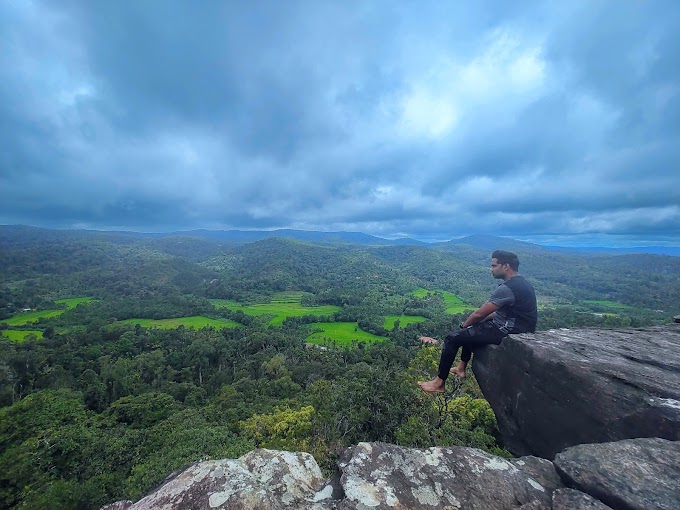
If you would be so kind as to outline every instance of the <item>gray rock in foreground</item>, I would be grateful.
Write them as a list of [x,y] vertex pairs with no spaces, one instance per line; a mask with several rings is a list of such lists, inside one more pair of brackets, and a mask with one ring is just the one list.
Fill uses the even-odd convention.
[[[661,439],[644,438],[611,443],[583,445],[570,448],[557,455],[554,463],[537,457],[525,457],[507,460],[473,448],[460,447],[417,449],[382,443],[361,443],[344,451],[340,460],[338,476],[332,481],[338,489],[335,494],[331,481],[324,480],[317,464],[310,454],[267,450],[255,450],[236,460],[209,461],[195,464],[168,479],[160,488],[136,503],[122,501],[103,508],[107,510],[194,510],[222,509],[247,510],[289,509],[320,510],[444,509],[489,510],[519,509],[526,510],[603,510],[607,508],[645,510],[678,510],[680,506],[680,443]],[[579,490],[562,490],[565,484]]]
[[346,450],[340,462],[341,482],[346,498],[338,502],[337,508],[345,510],[386,509],[454,509],[463,508],[467,510],[516,509],[523,504],[532,504],[526,508],[550,508],[552,491],[562,485],[551,462],[535,459],[516,459],[511,462],[476,449],[461,447],[417,449],[405,448],[383,443],[361,443]]
[[494,410],[506,447],[516,455],[535,455],[550,459],[567,447],[585,443],[607,442],[639,437],[660,437],[671,440],[680,440],[680,326],[672,325],[641,329],[605,330],[561,330],[509,336],[499,345],[481,349],[474,354],[473,369],[482,391]]
[[565,488],[563,489],[557,489],[553,494],[552,510],[611,510],[611,508],[598,500],[588,495],[573,489]]
[[253,451],[236,460],[221,460],[201,462],[193,465],[169,480],[154,492],[132,505],[120,507],[129,510],[211,510],[218,509],[263,510],[298,509],[321,510],[330,507],[322,501],[331,499],[332,489],[324,486],[326,482],[314,458],[309,454],[267,450],[262,449]]
[[554,465],[567,484],[593,496],[610,506],[617,509],[654,510],[680,510],[680,443],[656,438],[642,438],[602,444],[581,445],[569,448],[555,457]]
[[255,450],[236,460],[209,461],[195,464],[171,478],[155,491],[136,503],[118,502],[103,508],[115,510],[185,510],[232,509],[236,510],[299,509],[317,510],[446,509],[489,510],[516,509],[521,506],[527,510],[549,510],[553,491],[563,485],[552,463],[546,460],[530,457],[508,461],[476,449],[463,447],[415,449],[380,443],[360,443],[354,447],[346,449],[340,463],[338,499],[333,499],[333,488],[330,482],[323,480],[318,466],[310,454],[267,450]]

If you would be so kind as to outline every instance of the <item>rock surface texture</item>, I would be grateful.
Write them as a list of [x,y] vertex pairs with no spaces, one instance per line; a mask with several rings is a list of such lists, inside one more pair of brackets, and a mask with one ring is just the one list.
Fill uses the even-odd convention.
[[463,508],[471,510],[515,509],[524,504],[535,502],[537,508],[550,508],[552,491],[563,486],[551,462],[538,459],[517,459],[509,461],[472,448],[457,447],[445,448],[413,449],[380,443],[360,443],[356,447],[347,449],[340,462],[341,482],[345,497],[336,507],[343,510],[388,509],[456,509]]
[[677,510],[680,506],[680,443],[661,439],[644,438],[611,443],[581,445],[570,448],[559,454],[554,462],[532,456],[506,460],[473,448],[462,447],[415,449],[380,443],[361,443],[343,452],[337,475],[333,480],[324,480],[314,459],[309,454],[267,450],[256,450],[236,460],[209,461],[196,464],[167,480],[159,489],[136,503],[123,501],[106,506],[101,510],[139,510],[143,509],[186,510],[232,509],[387,510],[430,509],[453,510],[605,510],[609,508],[629,510]]
[[322,501],[331,499],[332,487],[327,484],[316,462],[310,454],[259,449],[251,452],[236,460],[224,460],[208,461],[195,464],[168,480],[157,490],[136,503],[125,506],[127,502],[115,503],[122,506],[108,506],[111,510],[171,510],[231,509],[246,510],[302,509],[319,510],[330,507]]
[[[467,509],[471,510],[516,509],[526,504],[525,510],[550,509],[553,490],[564,487],[551,461],[529,457],[508,461],[476,449],[462,447],[417,449],[405,448],[383,443],[360,443],[354,447],[346,449],[339,465],[338,479],[333,482],[322,479],[318,465],[309,454],[267,450],[256,450],[236,460],[209,461],[195,464],[167,481],[156,491],[134,504],[128,501],[115,503],[101,510],[134,510],[161,509],[169,510],[248,509],[373,510],[390,509]],[[339,485],[338,489],[334,492],[333,485]]]
[[680,440],[680,326],[672,325],[638,329],[606,330],[559,330],[509,336],[498,346],[490,346],[475,353],[473,369],[482,391],[494,410],[506,447],[516,455],[533,455],[550,459],[565,448],[579,444],[606,442],[642,437],[659,437],[671,440]]
[[552,510],[609,510],[612,508],[592,497],[579,491],[572,489],[566,488],[564,489],[558,489],[553,493]]
[[641,438],[602,444],[581,445],[569,448],[557,455],[554,463],[561,476],[570,485],[597,498],[614,508],[644,510],[653,509],[676,510],[680,508],[680,443],[656,438]]

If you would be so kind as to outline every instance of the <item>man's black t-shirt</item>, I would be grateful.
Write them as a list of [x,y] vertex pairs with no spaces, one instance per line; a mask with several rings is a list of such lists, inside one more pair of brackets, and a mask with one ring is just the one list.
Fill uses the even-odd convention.
[[531,284],[519,274],[500,284],[491,296],[488,301],[498,306],[493,319],[493,323],[504,332],[512,333],[535,332],[537,319],[537,308],[535,292]]

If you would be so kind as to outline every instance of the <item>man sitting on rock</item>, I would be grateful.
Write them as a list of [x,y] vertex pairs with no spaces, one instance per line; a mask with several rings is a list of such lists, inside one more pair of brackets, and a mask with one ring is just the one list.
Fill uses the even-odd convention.
[[[509,251],[497,250],[491,254],[491,272],[494,277],[503,281],[492,294],[487,302],[469,316],[465,322],[460,324],[461,329],[446,336],[439,364],[438,376],[432,380],[418,382],[419,386],[427,393],[443,393],[445,389],[445,382],[450,372],[463,379],[466,375],[465,370],[471,356],[473,348],[488,344],[500,344],[503,338],[512,333],[535,332],[537,320],[537,307],[535,293],[531,284],[518,274],[519,262],[517,255]],[[452,368],[459,347],[462,347],[461,360],[457,367]],[[437,344],[437,340],[430,337],[421,337],[421,342]]]

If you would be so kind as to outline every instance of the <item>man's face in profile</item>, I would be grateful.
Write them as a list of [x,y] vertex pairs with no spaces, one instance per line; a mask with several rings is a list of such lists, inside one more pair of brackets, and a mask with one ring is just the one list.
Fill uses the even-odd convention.
[[508,265],[509,264],[499,264],[496,258],[492,258],[491,263],[491,271],[494,278],[499,279],[504,279]]

